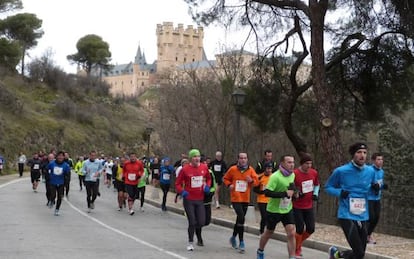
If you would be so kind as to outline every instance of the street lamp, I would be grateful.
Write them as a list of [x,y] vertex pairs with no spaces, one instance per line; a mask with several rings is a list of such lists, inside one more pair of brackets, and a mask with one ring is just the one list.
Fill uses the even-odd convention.
[[146,155],[147,159],[149,158],[150,150],[150,139],[151,133],[152,133],[154,129],[152,127],[148,127],[145,129],[145,133],[147,138],[147,153]]
[[240,112],[243,105],[244,105],[246,94],[239,86],[238,88],[236,88],[232,94],[232,102],[235,108],[236,113],[235,132],[235,139],[234,146],[235,152],[237,155],[239,151],[240,153],[240,138],[241,134],[240,121]]

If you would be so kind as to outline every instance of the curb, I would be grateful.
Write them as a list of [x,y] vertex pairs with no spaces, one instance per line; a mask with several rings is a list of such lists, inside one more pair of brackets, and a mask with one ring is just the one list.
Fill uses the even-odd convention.
[[[332,245],[333,244],[326,243],[321,241],[311,240],[307,239],[303,244],[303,246],[308,248],[327,252]],[[212,216],[211,223],[228,228],[233,229],[234,222],[225,219],[214,217]],[[385,256],[373,253],[366,252],[364,259],[399,259],[394,257]],[[274,232],[270,239],[286,242],[287,239],[285,234],[278,232]],[[245,225],[245,232],[255,235],[259,235],[259,228],[253,226]],[[180,215],[184,215],[184,210],[182,209],[167,205],[168,211],[173,212]],[[145,198],[145,202],[159,208],[161,208],[160,201],[156,201],[151,199]],[[341,246],[335,245],[337,247],[341,250],[348,250],[349,248]]]

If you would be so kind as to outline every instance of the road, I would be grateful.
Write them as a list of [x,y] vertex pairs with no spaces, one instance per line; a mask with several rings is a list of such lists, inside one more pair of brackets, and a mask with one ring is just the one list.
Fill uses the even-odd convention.
[[[90,259],[117,258],[221,258],[255,258],[259,239],[256,235],[245,234],[246,253],[242,255],[230,247],[228,240],[233,230],[212,224],[203,229],[204,247],[196,247],[193,252],[186,252],[187,236],[187,221],[185,217],[171,212],[163,212],[158,208],[145,204],[145,212],[136,211],[135,215],[131,216],[125,211],[117,212],[116,194],[113,190],[101,187],[101,196],[95,203],[96,209],[91,213],[87,213],[86,206],[86,190],[79,191],[78,180],[72,177],[69,199],[62,202],[60,217],[53,215],[54,210],[47,208],[44,184],[40,184],[38,193],[32,192],[29,178],[19,178],[6,183],[0,183],[0,202],[1,206],[0,221],[0,258],[35,258],[86,258]],[[270,240],[265,250],[266,258],[287,258],[286,243]],[[326,253],[314,250],[303,248],[307,259],[319,259],[328,257]]]

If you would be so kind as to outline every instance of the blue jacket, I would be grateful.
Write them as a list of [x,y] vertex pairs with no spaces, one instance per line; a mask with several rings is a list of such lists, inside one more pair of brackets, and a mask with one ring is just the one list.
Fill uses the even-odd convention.
[[384,180],[384,172],[382,168],[378,168],[373,165],[370,165],[374,171],[375,173],[375,182],[380,184],[380,190],[377,195],[373,189],[370,190],[370,191],[368,195],[368,200],[380,200],[381,198],[381,189],[383,188]]
[[171,183],[171,179],[175,171],[174,167],[171,165],[166,166],[162,165],[160,168],[160,183],[165,184],[169,184]]
[[[325,191],[331,195],[339,198],[338,217],[340,219],[345,219],[361,221],[366,221],[369,219],[368,206],[368,194],[371,189],[371,185],[375,180],[375,174],[371,166],[364,165],[364,166],[360,168],[355,165],[351,162],[348,163],[335,169],[327,181],[325,187]],[[341,197],[341,190],[349,191],[348,197],[344,198]]]
[[68,178],[70,174],[70,168],[68,164],[64,162],[60,163],[55,162],[57,161],[53,161],[48,164],[48,175],[49,173],[48,179],[48,183],[52,185],[63,185],[65,182],[65,178]]

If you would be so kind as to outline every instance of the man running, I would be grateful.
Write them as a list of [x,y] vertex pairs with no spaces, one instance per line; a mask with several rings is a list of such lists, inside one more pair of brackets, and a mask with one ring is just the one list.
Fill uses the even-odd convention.
[[19,154],[18,161],[18,165],[19,177],[23,177],[24,167],[26,163],[27,159],[23,152],[20,152]]
[[79,180],[80,191],[82,191],[84,183],[85,177],[84,172],[83,174],[82,169],[84,162],[84,157],[82,156],[80,156],[77,162],[76,162],[74,170],[78,176]]
[[170,164],[170,159],[167,157],[162,160],[162,164],[160,168],[161,175],[160,176],[160,185],[162,192],[163,190],[163,195],[161,207],[162,211],[167,211],[166,202],[168,193],[170,188],[171,180],[175,170],[173,166],[171,165]]
[[266,226],[267,219],[267,215],[266,208],[270,197],[266,197],[264,190],[265,190],[273,169],[273,163],[269,162],[265,164],[264,165],[265,170],[263,174],[258,175],[259,183],[259,185],[253,188],[254,192],[257,193],[257,202],[259,209],[261,217],[260,226],[259,231],[260,235],[264,233],[265,226]]
[[388,189],[388,185],[384,183],[384,170],[382,169],[384,160],[383,159],[383,155],[380,153],[374,153],[371,157],[372,165],[371,165],[375,173],[376,180],[373,184],[368,196],[369,218],[369,222],[367,232],[368,236],[367,238],[368,244],[376,244],[375,239],[371,236],[379,220],[381,208],[381,199],[382,189]]
[[123,176],[125,183],[125,189],[128,194],[128,203],[129,213],[131,216],[135,213],[133,209],[134,202],[138,195],[138,189],[137,185],[144,172],[144,167],[142,162],[138,160],[136,154],[133,152],[129,154],[129,160],[124,162],[123,169]]
[[50,176],[48,168],[49,163],[53,162],[55,159],[55,155],[52,153],[50,153],[45,160],[42,161],[42,171],[43,179],[45,179],[45,185],[47,202],[46,206],[50,207],[51,208],[54,204],[54,200],[51,199],[51,190],[49,180],[50,180]]
[[[254,169],[248,164],[248,160],[247,153],[238,153],[238,161],[236,165],[230,167],[226,173],[223,178],[223,183],[230,189],[230,193],[232,205],[235,212],[237,216],[236,221],[234,225],[234,229],[233,234],[230,239],[230,243],[233,248],[238,249],[240,253],[245,253],[244,230],[245,216],[247,212],[248,206],[250,202],[250,196],[251,188],[258,185],[259,183],[258,177]],[[236,238],[238,234],[239,238],[239,245],[237,248],[237,243]]]
[[87,196],[86,196],[88,212],[89,214],[95,207],[94,203],[97,197],[98,193],[98,186],[99,176],[102,172],[103,167],[102,162],[97,159],[97,155],[96,151],[91,151],[88,159],[84,162],[81,170],[85,176],[85,185],[87,193]]
[[293,200],[293,209],[295,218],[296,234],[296,247],[295,251],[296,255],[296,259],[302,258],[302,244],[315,230],[315,218],[313,206],[313,201],[318,200],[320,186],[318,178],[318,172],[312,168],[312,157],[308,154],[302,154],[300,161],[300,166],[294,170],[295,178],[294,183],[300,194],[299,198]]
[[123,167],[125,160],[124,156],[123,158],[122,156],[120,160],[116,159],[113,168],[113,174],[115,177],[115,181],[114,185],[118,192],[117,201],[118,199],[118,211],[120,211],[125,207],[126,207],[127,194],[125,190],[125,184],[123,178]]
[[144,168],[144,173],[141,178],[138,184],[138,190],[137,199],[140,199],[140,211],[143,212],[144,212],[144,207],[143,207],[145,200],[145,193],[146,189],[147,181],[149,177],[149,173],[147,168],[145,166]]
[[291,155],[283,155],[280,160],[280,165],[278,170],[271,175],[265,190],[265,195],[270,198],[267,207],[267,223],[266,228],[259,241],[259,247],[257,251],[257,259],[264,259],[264,249],[275,229],[277,224],[281,221],[285,229],[287,236],[287,247],[289,259],[295,259],[295,225],[292,202],[292,199],[299,197],[295,189],[294,182],[295,174],[293,173],[294,165],[294,157]]
[[30,168],[31,177],[32,189],[35,192],[37,192],[38,185],[40,181],[41,175],[41,169],[42,161],[39,157],[38,153],[36,153],[32,156],[34,157],[28,161],[27,164]]
[[367,146],[363,143],[356,143],[350,146],[349,152],[352,158],[350,162],[335,169],[327,181],[325,187],[325,191],[330,195],[337,197],[339,201],[338,213],[337,217],[347,240],[352,250],[340,252],[336,247],[332,246],[329,250],[330,259],[338,258],[355,259],[364,259],[367,241],[367,221],[369,220],[367,195],[371,189],[371,185],[376,183],[374,170],[369,166],[365,165],[367,154]]
[[268,149],[264,151],[264,157],[262,161],[258,162],[255,170],[257,174],[262,174],[265,170],[264,165],[267,163],[272,163],[273,168],[272,171],[273,172],[274,172],[278,169],[277,166],[276,162],[273,161],[273,154],[271,150],[269,149]]
[[203,203],[205,194],[210,192],[211,180],[210,174],[207,165],[200,162],[201,155],[199,149],[193,149],[189,151],[189,156],[190,164],[183,167],[175,183],[177,193],[180,193],[183,199],[183,203],[188,221],[188,240],[187,251],[193,251],[194,249],[193,243],[194,233],[196,233],[198,242],[197,243],[198,246],[204,246],[202,235],[201,236],[202,228],[205,224],[205,208]]
[[[74,164],[72,158],[70,158],[70,156],[68,152],[64,152],[65,156],[65,157],[64,161],[68,164],[71,170],[74,168]],[[66,182],[65,183],[65,195],[67,199],[69,198],[68,194],[69,194],[70,187],[71,173],[70,171],[69,177],[68,177]]]
[[216,209],[220,209],[220,204],[219,199],[220,189],[223,182],[223,179],[222,181],[224,175],[227,170],[227,166],[225,162],[222,158],[222,153],[221,151],[217,151],[215,155],[215,160],[214,160],[210,163],[209,164],[209,168],[213,171],[217,184],[215,191],[214,197],[215,201],[215,205]]
[[54,215],[59,216],[60,215],[59,211],[64,193],[64,186],[65,182],[70,175],[70,168],[68,164],[64,162],[64,151],[59,151],[56,156],[56,160],[53,161],[48,164],[48,176],[45,178],[48,179],[48,185],[50,189],[50,198],[52,202],[49,203],[49,208],[53,208],[52,207],[57,195],[56,205]]

